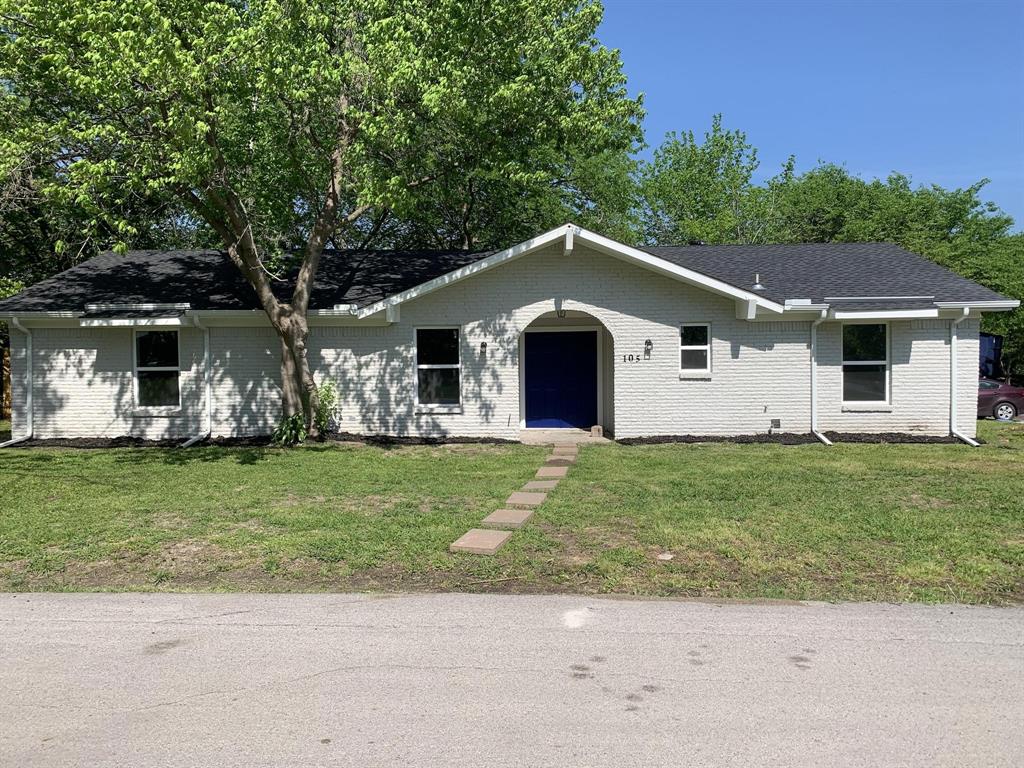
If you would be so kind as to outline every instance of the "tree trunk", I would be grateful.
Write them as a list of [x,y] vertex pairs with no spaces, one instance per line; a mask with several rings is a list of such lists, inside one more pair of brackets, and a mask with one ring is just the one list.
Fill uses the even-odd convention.
[[288,315],[285,321],[273,324],[280,337],[281,345],[282,410],[285,419],[302,412],[309,437],[315,439],[320,438],[319,429],[315,418],[319,405],[319,394],[309,363],[307,351],[308,327],[305,318],[294,313]]
[[282,417],[287,418],[304,411],[295,359],[283,335],[280,335],[281,351]]

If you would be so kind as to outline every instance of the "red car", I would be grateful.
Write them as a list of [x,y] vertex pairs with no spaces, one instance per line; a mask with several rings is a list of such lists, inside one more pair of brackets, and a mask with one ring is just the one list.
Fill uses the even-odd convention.
[[981,378],[979,382],[978,407],[977,414],[979,418],[992,417],[1000,419],[1012,419],[1024,411],[1024,387],[1019,387],[992,379]]

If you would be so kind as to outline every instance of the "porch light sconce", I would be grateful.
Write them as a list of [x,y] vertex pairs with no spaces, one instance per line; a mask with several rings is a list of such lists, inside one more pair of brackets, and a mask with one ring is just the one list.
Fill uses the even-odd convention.
[[566,310],[561,308],[556,309],[556,314],[558,318],[563,319],[566,317]]
[[645,358],[650,358],[653,348],[653,344],[651,339],[646,339],[644,345],[644,354]]
[[481,356],[485,356],[487,351],[487,346],[488,346],[486,341],[482,341],[480,345],[480,352]]

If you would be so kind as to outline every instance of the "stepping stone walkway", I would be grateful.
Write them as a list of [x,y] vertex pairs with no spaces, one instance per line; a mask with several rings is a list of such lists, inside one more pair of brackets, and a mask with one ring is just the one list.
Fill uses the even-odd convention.
[[487,516],[480,524],[486,528],[509,529],[516,529],[521,527],[526,524],[533,514],[533,510],[523,509],[499,509]]
[[536,508],[545,501],[548,491],[554,490],[562,478],[566,477],[569,467],[577,462],[578,445],[556,445],[544,465],[537,470],[536,479],[528,481],[520,491],[513,492],[506,501],[504,507],[493,512],[481,521],[481,528],[473,528],[450,545],[450,551],[482,555],[493,555],[512,537],[512,531],[525,525],[532,517]]
[[498,530],[472,529],[450,545],[451,552],[464,552],[472,554],[493,555],[512,535],[511,531]]
[[538,469],[536,476],[539,479],[562,478],[567,477],[568,467],[566,466],[545,466]]

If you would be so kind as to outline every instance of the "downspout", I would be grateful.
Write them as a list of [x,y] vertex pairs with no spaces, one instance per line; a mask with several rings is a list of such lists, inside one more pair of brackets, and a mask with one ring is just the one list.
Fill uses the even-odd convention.
[[209,438],[212,434],[212,378],[210,368],[210,328],[202,324],[197,314],[193,319],[195,326],[203,331],[204,347],[203,368],[205,405],[205,431],[189,439],[182,444],[181,448],[187,448],[205,439]]
[[27,433],[23,436],[0,443],[0,448],[12,446],[28,441],[34,436],[33,379],[33,338],[31,330],[22,325],[18,318],[11,316],[10,325],[26,336],[26,372],[27,382],[25,404],[26,402],[26,417]]
[[819,318],[812,322],[810,332],[810,398],[811,434],[828,447],[834,444],[818,430],[817,417],[817,328],[827,318],[827,310],[822,310]]
[[962,316],[951,321],[950,328],[950,423],[949,428],[951,435],[973,447],[980,447],[979,443],[973,439],[961,433],[958,428],[957,352],[958,326],[969,318],[969,308],[964,307]]

